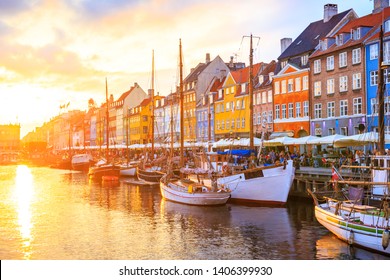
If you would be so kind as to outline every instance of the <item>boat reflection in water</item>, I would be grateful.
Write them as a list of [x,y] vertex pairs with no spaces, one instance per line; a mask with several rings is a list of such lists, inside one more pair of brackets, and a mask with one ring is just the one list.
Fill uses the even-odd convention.
[[390,260],[390,257],[380,254],[368,251],[362,248],[354,246],[349,245],[348,243],[344,242],[331,233],[328,233],[317,240],[316,244],[317,258],[320,259],[328,259],[345,260],[343,259],[351,260],[355,259],[366,260]]
[[[189,259],[293,259],[296,257],[293,239],[295,236],[288,215],[287,208],[248,207],[239,205],[227,205],[211,207],[203,206],[194,206],[175,203],[170,201],[161,200],[161,216],[172,226],[169,228],[171,236],[180,235],[183,231],[187,233],[185,241],[194,246],[195,243],[197,249],[188,256]],[[172,239],[172,246],[178,246],[177,251],[186,246],[186,244],[178,243]]]

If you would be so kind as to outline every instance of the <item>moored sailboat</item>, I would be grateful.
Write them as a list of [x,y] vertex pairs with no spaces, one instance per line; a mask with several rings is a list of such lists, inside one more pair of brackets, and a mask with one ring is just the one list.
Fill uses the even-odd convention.
[[[191,205],[222,205],[226,203],[230,197],[230,191],[217,187],[215,178],[214,177],[212,186],[207,186],[201,182],[197,182],[189,179],[184,179],[182,171],[179,178],[173,175],[173,163],[168,162],[168,172],[160,179],[160,189],[162,197],[165,199],[176,202]],[[184,131],[183,94],[182,51],[181,39],[180,41],[179,49],[180,61],[180,84],[179,88],[180,94],[180,158],[180,167],[183,167],[184,163]],[[173,157],[171,150],[171,161]]]
[[[108,162],[108,160],[99,160],[95,165],[90,167],[88,173],[89,178],[95,180],[99,180],[101,181],[104,176],[106,176],[119,177],[121,168],[117,165],[113,163]],[[106,158],[109,159],[109,106],[108,95],[107,78],[106,81],[106,144],[107,142],[106,151]]]

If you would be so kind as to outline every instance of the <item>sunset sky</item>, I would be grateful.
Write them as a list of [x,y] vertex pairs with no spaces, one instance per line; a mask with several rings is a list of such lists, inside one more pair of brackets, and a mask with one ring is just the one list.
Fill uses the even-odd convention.
[[338,4],[338,12],[353,8],[360,17],[372,12],[374,1],[362,0],[313,1],[309,0],[247,0],[243,1],[223,0],[81,0],[0,0],[0,124],[21,123],[21,137],[60,113],[60,105],[70,103],[69,109],[87,109],[88,99],[93,98],[99,106],[105,99],[105,77],[107,77],[109,92],[116,99],[136,82],[146,91],[151,85],[151,71],[152,49],[155,54],[155,91],[165,96],[174,90],[178,80],[178,44],[181,37],[183,46],[185,75],[200,62],[204,62],[206,53],[210,53],[212,59],[219,55],[227,63],[232,55],[238,61],[248,62],[249,41],[243,37],[251,34],[262,38],[254,41],[255,53],[255,62],[275,60],[280,54],[280,39],[285,37],[296,38],[311,22],[323,19],[323,6],[328,3]]

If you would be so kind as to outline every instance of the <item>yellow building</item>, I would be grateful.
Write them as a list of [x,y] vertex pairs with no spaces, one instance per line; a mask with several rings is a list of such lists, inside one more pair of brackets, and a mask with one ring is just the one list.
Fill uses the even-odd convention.
[[[128,120],[129,122],[129,144],[146,144],[151,143],[152,139],[152,114],[153,110],[152,105],[151,98],[147,98],[142,101],[140,105],[130,109]],[[155,103],[164,97],[158,96],[154,96],[154,101]]]
[[[234,71],[231,71],[227,76],[223,84],[218,90],[215,103],[215,134],[216,140],[227,138],[248,138],[250,133],[250,125],[249,90],[248,86],[249,82],[249,67],[248,67]],[[258,73],[262,63],[260,63],[253,66],[253,73]]]

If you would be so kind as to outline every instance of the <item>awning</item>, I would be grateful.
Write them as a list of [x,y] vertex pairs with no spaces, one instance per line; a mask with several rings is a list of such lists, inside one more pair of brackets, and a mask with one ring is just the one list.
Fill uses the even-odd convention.
[[292,137],[294,136],[294,132],[292,131],[282,131],[280,132],[272,132],[270,136],[269,135],[269,139],[272,139],[280,137]]

